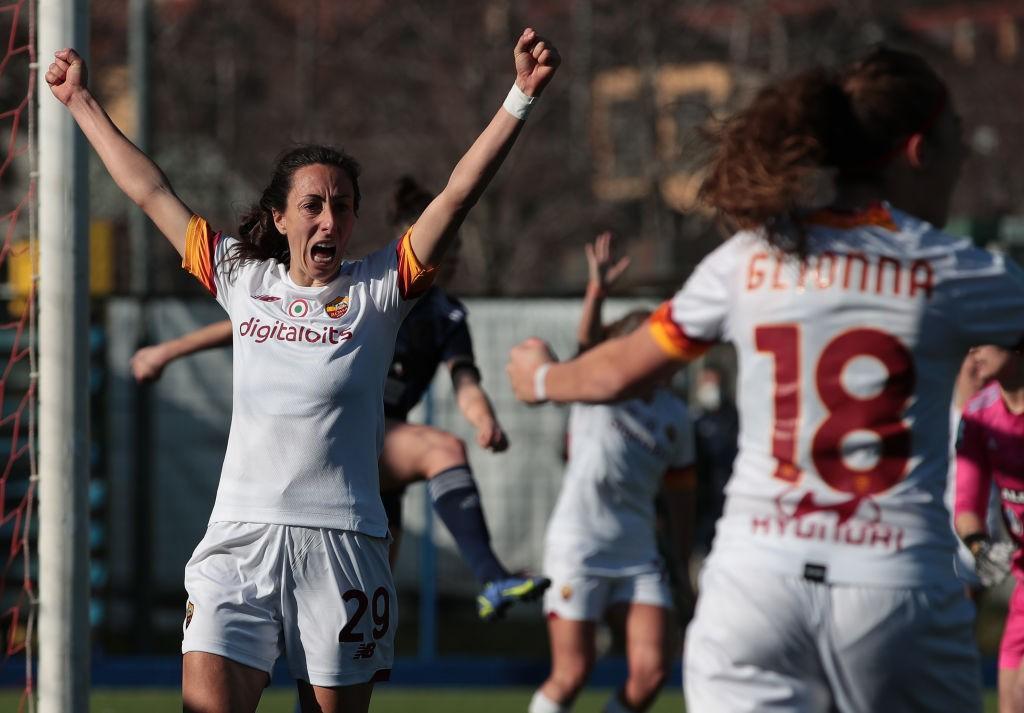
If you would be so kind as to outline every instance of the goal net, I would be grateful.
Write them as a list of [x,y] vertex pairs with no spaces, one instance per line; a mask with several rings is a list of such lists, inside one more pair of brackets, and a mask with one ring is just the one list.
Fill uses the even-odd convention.
[[33,43],[34,29],[34,3],[29,0],[0,1],[0,37],[5,38],[0,61],[0,211],[3,220],[0,247],[0,274],[6,275],[0,294],[0,550],[3,554],[0,582],[0,633],[3,639],[0,679],[5,685],[23,685],[19,711],[32,709],[32,643],[36,595],[35,528],[33,509],[36,488],[35,445],[36,362],[35,357],[35,249],[33,111],[35,76]]

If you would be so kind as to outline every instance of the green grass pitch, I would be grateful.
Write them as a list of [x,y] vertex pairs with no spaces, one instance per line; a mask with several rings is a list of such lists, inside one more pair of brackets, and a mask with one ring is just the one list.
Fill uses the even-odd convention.
[[[455,688],[417,689],[381,685],[375,693],[369,710],[373,713],[405,713],[414,710],[418,713],[477,713],[482,710],[492,713],[525,713],[533,689],[524,688],[502,689],[459,689]],[[179,691],[162,689],[138,690],[108,690],[93,691],[90,709],[92,713],[178,713],[181,709]],[[258,713],[293,713],[294,695],[283,689],[272,689],[264,695]],[[650,713],[684,713],[681,691],[669,689],[662,693],[655,705],[650,709]],[[599,713],[610,691],[590,690],[583,693],[573,709],[580,713]],[[18,709],[19,693],[9,690],[0,692],[0,711],[15,713]],[[988,691],[985,700],[985,713],[997,713],[996,694]]]

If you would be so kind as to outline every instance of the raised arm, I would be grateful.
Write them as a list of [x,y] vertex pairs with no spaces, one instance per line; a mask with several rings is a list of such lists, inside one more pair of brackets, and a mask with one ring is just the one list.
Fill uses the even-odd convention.
[[606,231],[600,234],[593,243],[584,246],[588,265],[589,278],[584,298],[580,322],[577,335],[579,352],[586,351],[603,340],[601,312],[604,299],[611,287],[628,266],[630,261],[628,255],[613,263],[611,257],[612,234]]
[[536,338],[528,339],[511,349],[506,368],[515,396],[526,403],[540,403],[544,401],[602,403],[620,400],[642,393],[661,382],[680,368],[684,362],[669,355],[656,340],[649,329],[641,327],[621,337],[606,341],[568,362],[558,363],[546,343]]
[[137,350],[130,363],[133,375],[138,383],[159,380],[164,368],[171,362],[179,358],[201,351],[230,345],[232,338],[232,327],[229,320],[224,320],[203,327],[180,337]]
[[459,365],[453,365],[452,378],[457,404],[464,417],[476,429],[476,439],[479,446],[497,453],[508,449],[508,440],[497,418],[489,398],[480,383],[478,372],[474,369],[458,368]]
[[84,60],[71,48],[57,51],[46,73],[45,78],[54,96],[66,106],[120,189],[147,214],[181,255],[184,251],[186,232],[192,213],[173,191],[167,178],[156,164],[124,136],[88,89],[87,70]]
[[[514,111],[517,105],[524,106],[540,95],[554,74],[560,60],[557,50],[528,27],[520,36],[515,47],[516,80],[514,89],[506,103],[498,112],[455,167],[444,190],[431,202],[416,222],[411,241],[412,250],[421,263],[428,266],[437,266],[465,218],[494,176],[511,149],[523,126],[523,120],[513,115],[507,107]],[[513,96],[517,90],[522,93],[517,98]]]

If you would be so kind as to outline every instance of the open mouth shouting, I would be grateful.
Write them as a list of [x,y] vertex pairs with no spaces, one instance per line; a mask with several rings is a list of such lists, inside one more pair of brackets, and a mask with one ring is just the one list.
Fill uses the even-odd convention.
[[336,243],[332,241],[320,241],[313,244],[310,251],[311,262],[316,266],[321,267],[328,267],[334,264],[338,249]]
[[274,209],[275,228],[287,239],[290,259],[289,272],[298,285],[321,285],[334,278],[341,264],[355,221],[355,189],[352,181],[341,168],[322,164],[312,164],[295,170],[284,210]]

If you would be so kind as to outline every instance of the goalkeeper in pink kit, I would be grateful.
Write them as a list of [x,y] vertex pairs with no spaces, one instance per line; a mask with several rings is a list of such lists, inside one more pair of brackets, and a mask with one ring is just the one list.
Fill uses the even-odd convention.
[[[1024,679],[1020,675],[1021,663],[1024,658],[1024,590],[1020,584],[1024,579],[1024,563],[1020,546],[1024,539],[1024,376],[1020,351],[987,345],[972,350],[980,377],[994,380],[968,401],[965,407],[957,446],[955,520],[957,533],[975,556],[977,575],[984,586],[996,585],[1012,572],[1017,581],[1012,596],[999,654],[999,710],[1004,713],[1024,710]],[[993,543],[985,525],[991,487],[993,480],[999,491],[1003,518],[1011,540]]]

